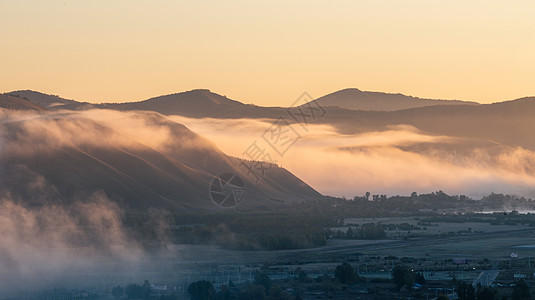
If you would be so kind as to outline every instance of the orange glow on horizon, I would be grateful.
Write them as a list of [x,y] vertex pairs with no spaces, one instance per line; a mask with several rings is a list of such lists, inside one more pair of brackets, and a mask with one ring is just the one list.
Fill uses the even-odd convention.
[[535,95],[533,84],[535,77],[535,41],[532,37],[535,24],[531,15],[535,8],[533,1],[519,1],[514,4],[497,1],[475,2],[453,1],[319,1],[218,1],[188,2],[161,0],[153,2],[137,1],[48,1],[26,0],[0,3],[0,60],[2,68],[0,92],[30,89],[81,101],[96,102],[118,102],[143,100],[155,96],[201,88],[205,88],[239,101],[261,105],[290,105],[304,90],[317,97],[348,87],[369,91],[400,93],[425,98],[470,100],[486,103]]

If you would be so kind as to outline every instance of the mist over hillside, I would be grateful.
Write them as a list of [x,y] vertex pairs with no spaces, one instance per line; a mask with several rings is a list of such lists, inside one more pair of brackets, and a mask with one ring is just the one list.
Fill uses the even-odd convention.
[[[239,208],[260,209],[276,206],[283,202],[301,201],[321,197],[313,189],[277,166],[272,166],[261,178],[251,178],[246,169],[240,167],[241,160],[226,156],[211,142],[197,135],[184,126],[152,112],[121,113],[108,110],[91,110],[80,112],[58,112],[40,115],[6,111],[2,111],[2,149],[0,157],[4,175],[0,180],[2,189],[12,197],[31,205],[40,206],[50,203],[70,202],[77,195],[89,195],[98,191],[103,191],[123,207],[133,209],[161,208],[183,212],[201,209],[212,210],[218,208],[210,200],[208,189],[211,181],[221,173],[232,172],[243,178],[248,189],[248,200]],[[278,203],[269,199],[279,199]]]
[[[48,284],[56,285],[60,283],[74,287],[81,285],[83,273],[107,272],[112,283],[128,274],[136,274],[141,267],[155,266],[153,255],[166,247],[171,223],[166,216],[182,215],[231,214],[277,210],[289,205],[322,199],[322,195],[288,171],[276,165],[270,165],[261,176],[253,177],[241,165],[244,161],[226,155],[212,142],[196,134],[183,125],[154,112],[120,112],[109,110],[60,111],[0,109],[0,259],[0,277],[9,279],[0,283],[4,295],[21,290],[20,281],[33,284],[31,290],[46,288]],[[221,174],[230,172],[241,178],[245,194],[239,205],[221,206],[214,200],[211,187]],[[220,193],[232,193],[236,191],[220,191]],[[46,273],[46,280],[39,279]],[[147,252],[147,247],[155,247]]]
[[[244,157],[244,151],[257,139],[263,149],[271,153],[272,159],[288,169],[324,194],[350,197],[370,191],[392,194],[409,194],[413,191],[430,192],[439,189],[455,194],[467,194],[477,198],[492,192],[506,192],[531,197],[534,171],[532,165],[535,148],[535,123],[531,121],[535,112],[535,98],[527,98],[491,104],[479,104],[472,102],[422,99],[403,95],[361,91],[357,89],[346,89],[322,97],[310,102],[296,103],[296,107],[262,107],[247,105],[206,90],[196,90],[152,98],[145,101],[126,103],[113,103],[94,105],[68,103],[74,109],[102,108],[125,111],[155,111],[187,126],[213,142],[226,153],[236,157]],[[278,155],[263,137],[268,129],[281,118],[298,133],[298,140],[284,156]],[[320,117],[309,113],[311,108],[322,108],[325,113]],[[41,99],[47,96],[26,92],[25,97]],[[194,157],[182,156],[180,162],[196,161]],[[49,102],[57,101],[54,95]],[[55,106],[51,109],[58,109],[63,106]]]

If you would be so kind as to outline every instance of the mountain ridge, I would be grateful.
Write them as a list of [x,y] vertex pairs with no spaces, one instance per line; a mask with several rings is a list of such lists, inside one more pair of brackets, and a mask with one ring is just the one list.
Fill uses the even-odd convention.
[[[30,90],[14,91],[7,94],[20,95],[27,98],[31,101],[46,107],[53,106],[58,109],[62,108],[71,109],[75,107],[85,109],[93,107],[103,107],[121,110],[132,110],[136,109],[143,110],[156,105],[160,107],[156,109],[151,108],[155,111],[162,112],[163,108],[175,112],[181,112],[174,105],[180,104],[185,105],[196,105],[187,113],[194,114],[201,114],[201,108],[197,105],[205,105],[204,109],[211,104],[213,111],[224,109],[244,107],[267,108],[281,108],[277,106],[257,106],[244,103],[213,92],[208,89],[194,89],[187,91],[162,95],[139,101],[113,102],[108,102],[96,104],[65,99],[55,95],[50,95]],[[435,99],[429,99],[410,96],[399,93],[389,93],[369,91],[362,91],[357,88],[347,88],[333,92],[312,100],[323,106],[336,106],[347,109],[354,110],[391,111],[425,106],[440,105],[478,105],[479,103],[471,101]],[[62,105],[52,105],[58,103]]]
[[367,91],[362,91],[356,88],[346,88],[323,96],[312,101],[322,106],[336,106],[342,108],[354,110],[375,111],[393,111],[421,107],[439,105],[479,105],[479,103],[471,101],[452,100],[430,99],[409,96],[399,93],[390,93]]
[[[3,94],[27,100],[48,109],[84,110],[94,108],[106,108],[124,111],[131,110],[151,110],[167,115],[175,114],[193,117],[236,117],[237,110],[245,111],[247,118],[250,114],[254,117],[270,117],[274,110],[278,112],[285,107],[273,106],[260,106],[244,103],[213,92],[208,89],[195,89],[187,91],[157,96],[145,100],[137,101],[98,103],[81,102],[31,90],[22,90],[10,92]],[[451,105],[476,106],[487,105],[472,101],[435,99],[422,98],[396,93],[390,93],[370,91],[363,91],[357,88],[347,88],[324,95],[311,101],[325,107],[337,107],[342,109],[366,111],[396,111],[423,107]],[[532,99],[533,95],[516,99],[492,102],[487,104],[506,103]]]

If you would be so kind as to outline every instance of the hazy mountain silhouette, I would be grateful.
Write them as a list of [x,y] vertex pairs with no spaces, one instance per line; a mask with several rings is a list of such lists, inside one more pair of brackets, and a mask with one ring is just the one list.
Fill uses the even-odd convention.
[[[100,107],[122,110],[148,110],[157,112],[167,115],[181,115],[191,117],[243,118],[276,118],[287,113],[284,107],[264,107],[241,103],[205,89],[200,89],[157,97],[138,102],[104,104]],[[335,106],[344,109],[378,111],[393,111],[419,107],[439,105],[476,105],[479,103],[466,101],[450,100],[437,100],[416,98],[399,94],[391,94],[376,92],[364,92],[357,89],[345,89],[316,99],[318,104],[325,107]]]
[[13,110],[26,110],[43,111],[47,110],[45,108],[35,103],[23,98],[12,96],[8,94],[0,94],[0,107],[3,108]]
[[218,115],[224,115],[229,111],[240,109],[247,106],[242,103],[217,94],[205,89],[199,89],[186,92],[161,96],[138,102],[111,104],[105,104],[106,108],[121,110],[146,110],[153,111],[168,115],[184,115],[194,117],[202,117]]
[[399,93],[395,94],[363,91],[355,88],[349,88],[326,95],[314,100],[321,106],[336,106],[342,108],[354,110],[385,111],[393,111],[421,107],[439,105],[457,105],[461,104],[474,105],[479,104],[475,102],[452,100],[442,100],[426,99],[408,96]]
[[[454,136],[498,142],[513,146],[522,146],[534,149],[533,135],[535,124],[531,119],[535,114],[534,98],[525,98],[491,104],[480,104],[464,101],[423,99],[397,94],[390,94],[374,92],[364,92],[357,89],[346,89],[321,97],[314,101],[325,108],[326,114],[322,118],[309,119],[305,122],[334,125],[341,133],[352,133],[387,130],[390,126],[401,125],[410,125],[427,134]],[[69,101],[62,106],[54,106],[50,108],[71,109],[105,108],[124,111],[135,110],[155,111],[165,115],[179,115],[198,118],[207,117],[232,119],[237,118],[260,118],[275,119],[283,116],[288,122],[296,122],[288,113],[288,108],[280,107],[261,107],[242,103],[206,90],[193,90],[186,92],[152,98],[144,101],[127,103],[89,104]],[[32,101],[38,101],[36,95],[42,97],[39,92],[28,92],[24,94]]]
[[[10,93],[25,97],[35,103],[51,109],[77,109],[106,108],[124,111],[131,110],[144,110],[153,111],[167,115],[179,115],[191,117],[244,118],[276,118],[283,114],[287,114],[284,107],[264,107],[241,103],[205,89],[198,89],[185,92],[155,97],[147,100],[136,102],[93,104],[64,99],[57,96],[49,95],[33,91],[16,91]],[[320,105],[326,107],[338,107],[344,109],[374,111],[393,111],[420,107],[440,105],[478,105],[474,102],[453,100],[438,100],[417,98],[400,94],[392,94],[376,92],[365,92],[354,88],[341,90],[324,96],[314,100]]]
[[348,133],[371,132],[388,130],[394,126],[401,125],[409,125],[426,134],[455,137],[501,144],[514,147],[519,146],[529,149],[535,149],[535,123],[532,118],[535,114],[535,96],[515,100],[490,104],[472,105],[446,105],[432,106],[389,112],[367,111],[351,111],[340,109],[330,109],[325,119],[320,122],[334,125],[342,133]]
[[7,94],[16,97],[25,99],[30,101],[45,108],[62,107],[64,108],[68,106],[78,106],[85,103],[78,102],[73,100],[64,99],[56,95],[52,95],[46,94],[40,92],[29,90],[21,90],[17,91],[14,91]]
[[[243,118],[276,119],[283,116],[289,123],[296,122],[289,114],[289,108],[247,105],[206,90],[194,90],[187,92],[152,98],[146,101],[114,104],[88,104],[28,91],[16,97],[1,94],[0,104],[11,109],[38,110],[41,115],[37,118],[5,123],[0,130],[2,151],[0,188],[18,199],[37,205],[51,201],[70,201],[80,195],[102,190],[124,206],[139,209],[154,207],[188,211],[218,209],[208,197],[208,185],[221,172],[234,172],[244,179],[248,188],[247,200],[239,209],[267,209],[278,206],[281,202],[304,201],[322,196],[283,168],[273,167],[258,181],[247,174],[247,170],[240,168],[240,161],[224,154],[212,143],[200,137],[182,125],[171,121],[162,115],[179,115],[198,118],[207,117],[230,119]],[[428,136],[447,137],[447,141],[430,142],[426,141],[396,145],[402,151],[419,153],[439,160],[445,157],[457,161],[480,154],[485,155],[490,162],[501,159],[499,155],[520,149],[535,150],[535,96],[491,104],[479,104],[456,102],[397,110],[390,102],[442,103],[396,95],[385,96],[391,101],[383,101],[382,111],[368,110],[357,110],[328,105],[333,94],[318,99],[325,110],[325,116],[307,119],[307,123],[333,126],[340,134],[379,133],[394,130],[408,126],[411,132],[420,133]],[[155,129],[155,136],[162,130],[169,133],[165,150],[132,140],[126,145],[115,142],[120,127],[108,126],[95,119],[83,117],[89,108],[107,108],[106,112],[120,115],[118,120],[128,115],[145,125]],[[49,142],[58,138],[47,137],[48,129],[75,140],[93,135],[91,142],[55,144]],[[522,172],[533,173],[529,153],[512,166]],[[388,95],[354,90],[346,90],[339,93],[340,98],[343,94]],[[345,145],[342,151],[362,151],[363,146]],[[35,125],[40,122],[51,122],[41,127]],[[375,151],[372,145],[363,151]],[[47,106],[48,111],[37,103]]]
[[38,206],[53,203],[62,204],[102,190],[123,207],[134,209],[162,208],[177,211],[219,210],[211,201],[208,193],[210,182],[222,172],[232,172],[241,177],[246,184],[247,196],[238,209],[268,209],[281,205],[281,202],[305,201],[322,197],[319,193],[284,169],[274,166],[258,178],[248,175],[247,170],[240,167],[240,160],[227,156],[213,144],[181,125],[152,112],[138,112],[133,118],[152,128],[161,129],[168,133],[164,149],[158,149],[130,139],[118,132],[116,128],[82,116],[77,113],[56,115],[52,113],[45,118],[39,117],[4,123],[1,130],[3,147],[0,157],[1,170],[0,189],[4,194],[24,203]]

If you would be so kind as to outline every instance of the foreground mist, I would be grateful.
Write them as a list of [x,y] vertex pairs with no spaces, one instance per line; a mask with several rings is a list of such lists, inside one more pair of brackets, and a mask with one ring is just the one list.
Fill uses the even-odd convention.
[[2,279],[0,285],[3,295],[20,291],[36,290],[59,286],[68,286],[75,287],[90,284],[83,275],[97,272],[115,274],[119,272],[131,272],[136,270],[144,254],[140,247],[126,236],[121,219],[121,211],[102,194],[98,193],[88,198],[76,200],[73,204],[66,206],[48,205],[37,208],[28,208],[8,198],[2,198],[0,204],[0,275]]
[[[95,286],[102,288],[111,283],[122,284],[142,280],[141,267],[156,263],[151,256],[130,234],[124,223],[125,208],[120,206],[100,189],[74,191],[67,199],[60,191],[64,187],[52,185],[45,175],[31,169],[44,158],[31,159],[39,155],[59,153],[60,157],[69,154],[61,151],[67,147],[77,148],[91,145],[95,147],[138,147],[137,142],[141,140],[155,149],[170,140],[166,127],[156,128],[145,124],[146,119],[135,119],[135,115],[102,112],[42,114],[0,111],[0,153],[3,160],[0,169],[0,297],[16,295],[54,288],[85,288]],[[115,119],[116,130],[93,121],[99,118],[107,118],[111,126]],[[66,173],[58,175],[74,182],[77,175]],[[27,158],[17,163],[7,160],[14,155]],[[87,165],[71,166],[87,173]]]

